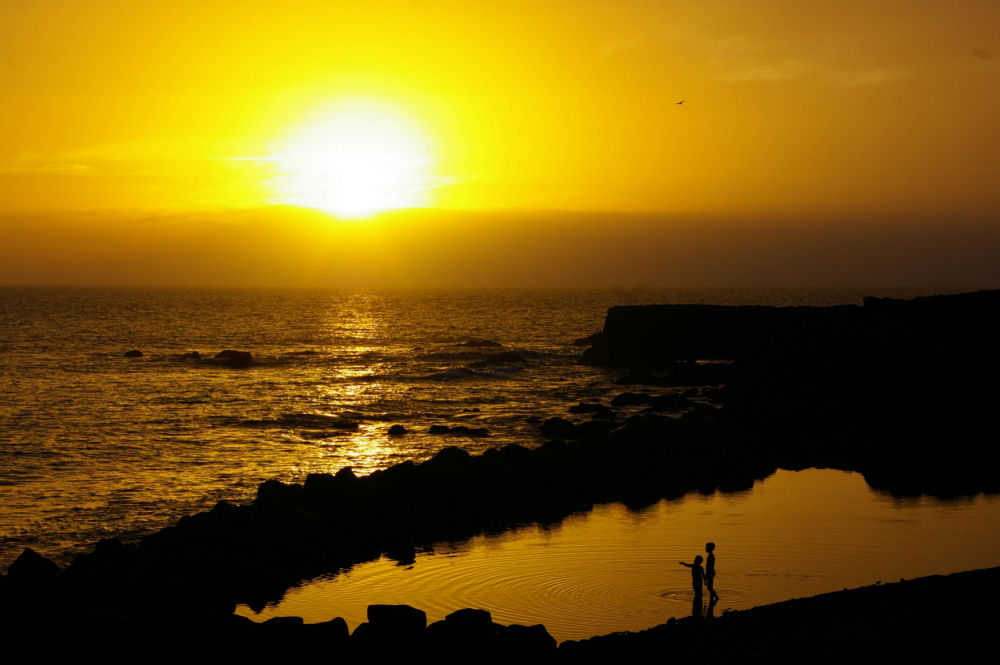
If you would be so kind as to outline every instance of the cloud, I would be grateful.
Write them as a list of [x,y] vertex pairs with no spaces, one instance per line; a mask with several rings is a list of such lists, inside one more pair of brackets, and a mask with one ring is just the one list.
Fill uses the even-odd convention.
[[878,67],[847,69],[831,74],[832,80],[839,85],[850,87],[859,87],[879,85],[904,79],[912,76],[912,71],[903,68],[884,66]]
[[95,168],[87,163],[71,162],[49,162],[31,158],[25,159],[21,158],[6,165],[0,165],[0,174],[11,175],[55,175],[86,176],[95,174]]

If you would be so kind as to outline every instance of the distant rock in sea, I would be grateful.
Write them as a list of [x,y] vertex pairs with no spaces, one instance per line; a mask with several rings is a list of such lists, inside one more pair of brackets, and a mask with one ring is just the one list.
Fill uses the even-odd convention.
[[235,350],[223,350],[211,358],[205,358],[198,355],[197,360],[202,363],[238,368],[251,366],[253,363],[253,358],[251,352]]
[[138,357],[143,357],[143,353],[139,350],[135,349],[126,351],[123,355],[123,357],[131,358]]
[[499,348],[503,346],[499,343],[491,340],[474,338],[467,341],[458,346],[480,348]]

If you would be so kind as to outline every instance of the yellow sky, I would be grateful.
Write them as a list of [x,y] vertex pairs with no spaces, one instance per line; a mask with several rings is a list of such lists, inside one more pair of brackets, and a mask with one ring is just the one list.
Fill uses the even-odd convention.
[[280,186],[288,163],[278,158],[296,132],[346,100],[376,105],[418,129],[427,169],[413,184],[420,205],[457,210],[623,211],[703,218],[805,219],[814,217],[963,219],[990,225],[1000,217],[1000,31],[1000,4],[994,0],[680,1],[467,2],[210,1],[161,3],[109,0],[5,0],[0,12],[0,225],[12,228],[29,215],[82,211],[119,214],[183,214],[296,203]]

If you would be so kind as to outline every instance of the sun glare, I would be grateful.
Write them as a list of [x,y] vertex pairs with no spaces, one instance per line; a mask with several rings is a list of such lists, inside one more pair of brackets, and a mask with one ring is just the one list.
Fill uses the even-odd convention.
[[278,168],[279,172],[271,183],[278,202],[323,210],[341,218],[365,218],[382,211],[428,205],[432,183],[430,169],[432,161],[430,145],[423,132],[413,121],[386,108],[369,103],[354,103],[342,105],[316,115],[280,142],[277,152],[269,158]]

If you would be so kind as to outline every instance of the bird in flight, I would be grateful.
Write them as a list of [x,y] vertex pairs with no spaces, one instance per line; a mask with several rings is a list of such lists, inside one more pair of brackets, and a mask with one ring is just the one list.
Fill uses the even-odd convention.
[[681,100],[676,103],[678,105],[680,105],[684,104],[685,100]]

